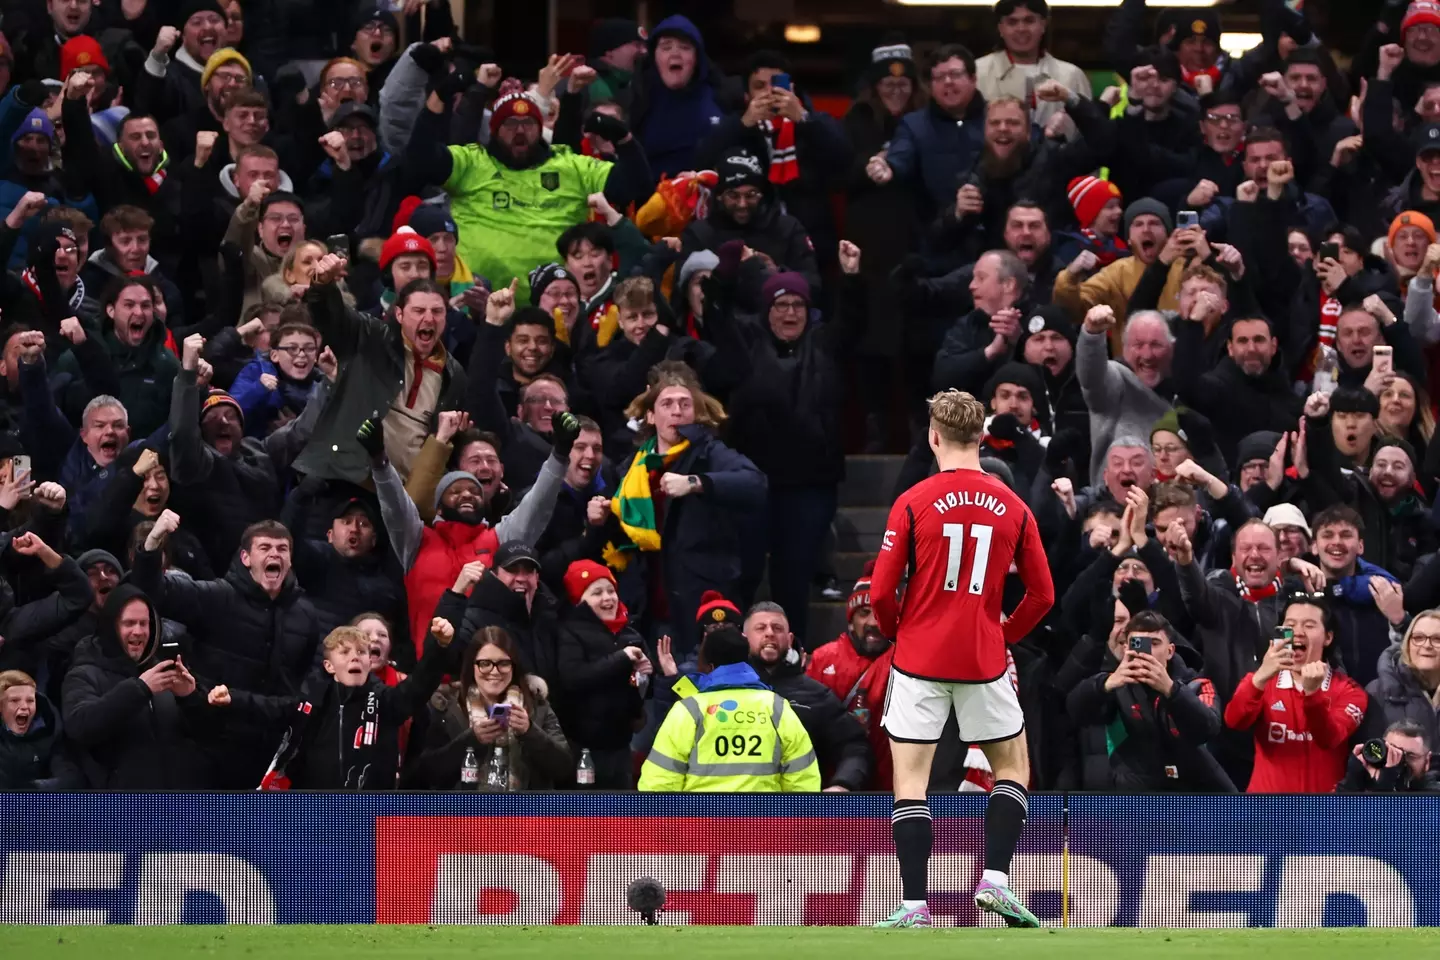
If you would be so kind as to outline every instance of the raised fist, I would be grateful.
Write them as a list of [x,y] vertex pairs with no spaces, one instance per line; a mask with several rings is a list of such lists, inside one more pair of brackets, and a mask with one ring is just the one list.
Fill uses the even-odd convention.
[[317,285],[323,285],[336,282],[345,276],[348,266],[348,259],[332,253],[326,253],[316,264],[313,270],[312,282]]
[[351,161],[344,133],[338,130],[331,130],[317,139],[324,152],[328,155],[338,168],[345,170],[350,168]]
[[1039,84],[1034,91],[1035,100],[1042,102],[1068,102],[1072,92],[1057,80],[1049,79]]
[[861,249],[855,244],[848,240],[842,240],[839,245],[838,252],[838,257],[842,272],[848,275],[859,274],[861,259]]
[[182,346],[182,368],[191,371],[197,370],[199,361],[206,341],[201,334],[196,333],[188,336],[184,339]]
[[1236,198],[1238,202],[1250,203],[1254,202],[1258,199],[1260,189],[1258,184],[1252,180],[1247,180],[1238,185],[1236,189]]
[[180,30],[173,26],[162,26],[158,31],[155,43],[152,49],[152,54],[158,58],[166,58],[179,40],[181,35]]
[[198,131],[196,137],[194,164],[197,168],[204,167],[208,162],[212,154],[219,135],[217,131]]
[[436,617],[431,619],[430,631],[435,637],[440,647],[445,649],[453,641],[455,634],[455,627],[445,618]]
[[1116,319],[1112,308],[1103,304],[1092,307],[1086,314],[1083,321],[1085,330],[1091,333],[1104,333],[1115,325]]
[[61,334],[74,345],[82,344],[87,340],[83,325],[77,318],[72,316],[61,321],[60,328]]
[[1383,45],[1378,52],[1379,60],[1376,78],[1380,80],[1389,80],[1394,72],[1406,58],[1403,47],[1397,44],[1392,43]]

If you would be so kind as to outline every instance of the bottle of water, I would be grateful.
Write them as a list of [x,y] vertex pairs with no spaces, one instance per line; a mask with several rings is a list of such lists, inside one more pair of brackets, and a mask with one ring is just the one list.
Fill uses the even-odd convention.
[[510,792],[512,788],[507,751],[505,746],[498,744],[492,747],[490,758],[486,767],[485,788],[486,792]]
[[590,787],[595,784],[596,776],[592,754],[589,748],[583,748],[576,771],[576,783],[582,787]]
[[462,766],[461,777],[461,789],[473,791],[478,789],[479,783],[479,764],[474,747],[467,749]]
[[1320,348],[1316,371],[1312,383],[1312,392],[1330,395],[1339,385],[1339,360],[1337,351],[1331,346],[1322,344]]

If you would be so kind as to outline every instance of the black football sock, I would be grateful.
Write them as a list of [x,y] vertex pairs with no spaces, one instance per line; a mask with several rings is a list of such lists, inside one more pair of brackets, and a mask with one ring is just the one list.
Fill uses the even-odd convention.
[[1028,815],[1028,795],[1025,786],[1010,780],[1001,780],[996,782],[988,800],[984,820],[984,869],[1008,875],[1010,863]]
[[925,800],[895,800],[892,815],[892,829],[902,882],[902,898],[907,901],[925,901],[927,897],[928,875],[928,861],[933,847],[933,837],[931,813]]

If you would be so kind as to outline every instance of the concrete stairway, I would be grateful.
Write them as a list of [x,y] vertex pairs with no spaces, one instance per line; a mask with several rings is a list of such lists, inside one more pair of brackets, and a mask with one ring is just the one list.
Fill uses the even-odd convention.
[[[892,495],[904,458],[900,456],[878,456],[852,455],[847,458],[847,476],[839,491],[839,507],[834,525],[836,534],[835,573],[843,590],[847,593],[862,571],[865,564],[878,550],[892,500]],[[846,626],[845,602],[812,601],[810,609],[810,635],[807,645],[812,648],[835,638]]]

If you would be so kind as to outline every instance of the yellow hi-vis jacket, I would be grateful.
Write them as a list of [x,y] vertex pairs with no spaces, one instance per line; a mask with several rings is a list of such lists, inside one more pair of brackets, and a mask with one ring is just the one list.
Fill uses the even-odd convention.
[[821,775],[810,737],[784,698],[769,689],[728,688],[693,693],[674,705],[660,727],[651,752],[643,766],[637,789],[644,791],[697,792],[815,792],[821,789]]

